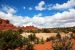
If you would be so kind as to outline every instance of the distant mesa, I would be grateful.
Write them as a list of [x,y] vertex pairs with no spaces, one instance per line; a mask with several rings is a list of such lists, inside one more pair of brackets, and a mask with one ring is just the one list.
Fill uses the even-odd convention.
[[36,30],[39,29],[33,26],[27,26],[23,28],[26,30]]

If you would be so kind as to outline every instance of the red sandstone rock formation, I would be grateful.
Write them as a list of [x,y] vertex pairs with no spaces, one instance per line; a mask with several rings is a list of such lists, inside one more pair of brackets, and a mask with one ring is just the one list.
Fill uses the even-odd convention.
[[10,24],[11,23],[7,20],[4,20],[0,18],[0,30],[6,30],[11,29],[11,30],[16,28],[14,25]]
[[36,30],[39,29],[33,26],[27,26],[23,28],[25,29],[23,30]]
[[10,23],[9,20],[5,20],[0,18],[0,30],[10,30],[8,29],[15,30],[21,29],[26,30],[37,30],[37,28],[33,26],[20,27],[17,27]]

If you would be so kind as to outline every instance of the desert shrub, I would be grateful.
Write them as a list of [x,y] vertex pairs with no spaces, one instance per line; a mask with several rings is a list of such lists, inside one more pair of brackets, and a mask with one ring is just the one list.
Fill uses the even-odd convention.
[[49,33],[51,31],[48,29],[43,29],[42,31],[45,33]]
[[44,44],[44,40],[43,37],[40,41],[41,44]]
[[27,38],[23,37],[22,40],[23,45],[26,45],[30,43],[30,40]]
[[61,41],[55,41],[54,43],[53,41],[53,46],[54,50],[70,50],[72,46],[72,42],[70,41],[63,42]]
[[30,41],[35,41],[37,37],[36,36],[34,32],[32,35],[31,33],[28,37]]
[[75,39],[75,34],[73,34],[75,33],[71,34],[71,38]]
[[56,36],[57,39],[60,39],[61,37],[60,33],[58,32]]
[[72,42],[71,41],[67,41],[65,46],[65,50],[70,50],[72,47]]
[[72,32],[75,33],[75,29],[73,29]]
[[18,33],[20,32],[16,32],[11,30],[6,30],[8,31],[0,31],[0,48],[1,48],[5,50],[7,49],[5,48],[10,48],[8,47],[13,48],[20,46],[21,46],[26,42],[28,42],[24,39],[22,39],[23,37]]
[[21,35],[22,32],[24,32],[22,29],[18,29],[18,31]]
[[0,49],[4,49],[6,46],[6,42],[2,39],[0,39]]
[[55,37],[50,37],[46,39],[47,43],[49,41],[55,40]]
[[29,43],[26,48],[26,50],[33,50],[33,44]]

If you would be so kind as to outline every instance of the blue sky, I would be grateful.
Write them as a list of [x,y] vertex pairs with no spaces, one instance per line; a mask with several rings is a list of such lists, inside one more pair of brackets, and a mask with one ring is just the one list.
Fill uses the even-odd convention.
[[44,28],[48,27],[46,28],[51,27],[68,27],[66,26],[70,27],[68,26],[74,26],[75,25],[74,20],[75,22],[74,18],[75,20],[74,16],[75,18],[74,14],[75,8],[75,0],[11,0],[13,1],[9,0],[0,0],[0,13],[1,17],[0,18],[7,19],[13,24],[16,26],[26,26],[33,25],[37,27],[46,27]]
[[[3,5],[7,5],[13,7],[17,10],[16,15],[28,16],[32,17],[37,14],[42,13],[44,17],[46,14],[46,16],[56,14],[54,13],[60,12],[62,11],[56,10],[45,10],[41,11],[35,10],[35,6],[37,6],[39,2],[40,3],[42,1],[46,2],[45,3],[45,5],[43,6],[48,7],[48,5],[51,5],[49,4],[53,5],[57,3],[62,4],[65,2],[69,1],[67,0],[11,0],[13,1],[9,0],[0,0],[0,7]],[[29,8],[32,8],[32,10],[29,10]]]

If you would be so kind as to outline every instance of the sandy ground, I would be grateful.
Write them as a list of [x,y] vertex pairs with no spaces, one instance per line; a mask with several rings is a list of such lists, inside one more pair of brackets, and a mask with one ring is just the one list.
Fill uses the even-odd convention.
[[[54,50],[52,47],[52,42],[50,41],[51,42],[46,42],[43,44],[34,44],[34,50]],[[56,36],[57,33],[37,33],[35,34],[37,38],[38,37],[39,39],[44,38],[42,39],[46,40],[46,38],[54,36]],[[24,37],[29,37],[27,36],[34,33],[27,33],[23,32],[21,35]],[[72,41],[73,45],[71,50],[75,50],[75,40],[74,39],[70,40]],[[66,36],[70,37],[70,35],[69,34],[61,33],[61,35],[60,33],[61,37],[65,37]]]
[[[43,38],[45,40],[49,37],[54,37],[58,34],[56,33],[35,33],[36,37],[40,38],[39,39]],[[27,33],[23,32],[21,35],[24,37],[29,37],[27,36],[34,33]],[[63,33],[61,33],[61,37],[65,37],[66,36],[71,37],[67,34]]]

